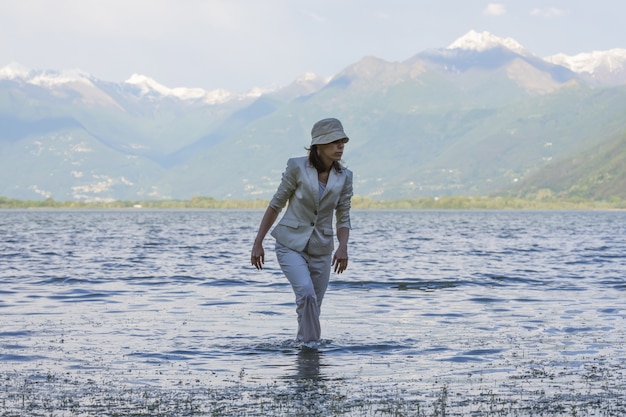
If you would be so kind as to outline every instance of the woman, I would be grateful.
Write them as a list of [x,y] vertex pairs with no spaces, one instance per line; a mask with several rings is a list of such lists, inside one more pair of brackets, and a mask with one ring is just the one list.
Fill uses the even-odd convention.
[[[263,240],[283,208],[287,205],[286,212],[271,233],[276,240],[275,249],[277,258],[283,272],[291,284],[296,298],[296,309],[298,321],[297,341],[302,343],[319,342],[321,334],[319,319],[322,301],[328,285],[331,269],[340,274],[348,267],[348,242],[350,226],[350,208],[353,191],[352,182],[352,172],[340,164],[345,145],[349,140],[339,119],[329,118],[318,121],[313,127],[311,133],[312,138],[308,156],[289,159],[282,180],[263,217],[252,249],[251,262],[258,270],[262,269],[264,262]],[[333,257],[334,242],[333,229],[333,210],[336,218],[338,247]]]

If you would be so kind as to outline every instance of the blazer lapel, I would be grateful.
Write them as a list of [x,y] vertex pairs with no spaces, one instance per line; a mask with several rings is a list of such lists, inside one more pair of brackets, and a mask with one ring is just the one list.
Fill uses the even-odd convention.
[[336,184],[337,183],[339,178],[338,177],[340,174],[337,173],[335,169],[331,169],[329,175],[325,190],[324,191],[320,200],[323,200],[333,188]]
[[317,171],[307,160],[305,163],[305,167],[308,179],[309,189],[312,194],[314,198],[313,199],[317,208],[319,205],[318,194],[319,196],[319,185]]

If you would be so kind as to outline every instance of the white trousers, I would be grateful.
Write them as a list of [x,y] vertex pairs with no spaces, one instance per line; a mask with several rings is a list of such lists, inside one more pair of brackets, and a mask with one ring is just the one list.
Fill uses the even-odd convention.
[[297,341],[305,343],[319,341],[321,337],[321,329],[319,320],[321,304],[329,282],[332,254],[318,256],[310,255],[306,251],[298,252],[290,249],[277,242],[275,249],[277,259],[284,274],[289,281],[295,294],[297,318],[298,322]]

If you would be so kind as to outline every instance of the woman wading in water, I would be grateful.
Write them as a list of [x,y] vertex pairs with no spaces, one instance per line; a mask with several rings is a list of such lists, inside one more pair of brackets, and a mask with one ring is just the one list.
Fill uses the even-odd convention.
[[[251,264],[261,270],[264,262],[263,240],[282,210],[287,205],[286,212],[270,234],[276,239],[275,248],[277,259],[284,274],[289,281],[295,294],[298,329],[296,338],[298,342],[307,343],[320,341],[321,333],[319,318],[322,301],[328,285],[331,269],[340,274],[348,267],[348,247],[351,199],[353,193],[352,172],[341,165],[344,148],[349,139],[344,132],[340,120],[329,118],[316,122],[311,130],[312,141],[307,156],[289,159],[280,184],[261,221],[251,254]],[[333,214],[335,214],[338,246],[334,254]]]

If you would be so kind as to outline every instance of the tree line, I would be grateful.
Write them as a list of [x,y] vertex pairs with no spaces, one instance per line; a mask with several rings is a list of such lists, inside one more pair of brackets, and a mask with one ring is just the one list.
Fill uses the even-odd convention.
[[[553,198],[529,199],[510,197],[466,197],[460,196],[438,197],[419,197],[395,200],[378,200],[367,197],[354,196],[352,200],[352,209],[389,210],[430,210],[445,209],[468,210],[574,210],[597,209],[595,210],[626,209],[626,201],[614,198],[607,200],[594,200],[574,198],[566,199]],[[156,200],[124,201],[120,200],[87,202],[81,201],[57,201],[51,198],[40,200],[25,200],[13,199],[0,196],[0,209],[266,209],[269,200],[258,199],[250,200],[220,200],[210,197],[194,197],[189,200]]]

